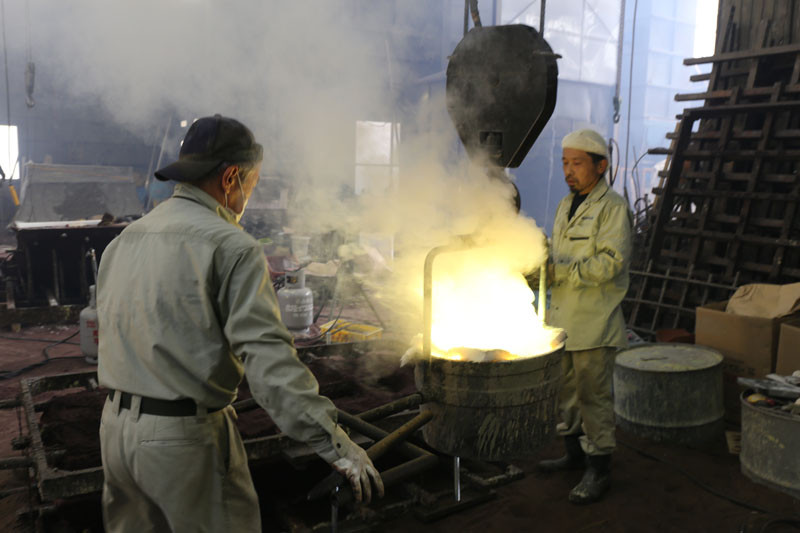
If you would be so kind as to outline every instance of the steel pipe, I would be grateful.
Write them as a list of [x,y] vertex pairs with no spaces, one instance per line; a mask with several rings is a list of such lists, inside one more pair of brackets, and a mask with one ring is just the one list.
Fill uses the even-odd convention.
[[461,491],[460,468],[460,456],[454,456],[453,459],[454,481],[454,494],[456,503],[461,501]]
[[[407,437],[433,418],[433,414],[429,412],[421,413],[407,422],[390,434],[385,432],[382,437],[373,437],[353,426],[358,426],[362,429],[366,429],[374,435],[378,433],[367,427],[371,425],[340,410],[339,415],[340,422],[371,438],[381,439],[367,450],[367,454],[373,462],[381,457],[393,447],[401,443]],[[339,471],[334,471],[310,491],[307,496],[308,500],[313,500],[333,492],[341,495],[337,501],[342,504],[342,498],[352,498],[352,494],[346,496],[347,488],[336,489],[345,482],[345,478]],[[392,480],[407,470],[403,469],[397,472],[392,472],[396,468],[380,474],[383,482],[387,486],[386,473],[391,473],[390,478]],[[424,454],[433,455],[425,451],[420,449]]]
[[[389,436],[389,432],[351,415],[340,410],[339,413],[339,421],[359,433],[376,441]],[[407,442],[399,442],[396,447],[398,451],[407,457],[413,458],[428,454],[429,455],[434,455],[429,452],[417,446]]]
[[14,469],[32,466],[34,465],[34,461],[29,457],[20,456],[18,457],[12,457],[0,458],[0,469]]
[[439,458],[431,453],[427,455],[418,457],[412,460],[387,470],[381,473],[381,477],[385,487],[392,486],[408,478],[423,472],[432,468],[439,464]]
[[547,261],[546,259],[540,268],[538,300],[538,317],[543,325],[546,323],[546,304],[547,294],[546,296],[547,288],[546,282],[547,268]]
[[[367,421],[378,420],[405,410],[418,408],[422,401],[422,397],[420,393],[416,393],[366,411],[357,415],[358,418]],[[246,412],[259,407],[253,398],[237,401],[232,404],[237,413]],[[14,403],[7,406],[0,402],[0,409],[19,405],[19,402]]]
[[424,273],[423,290],[424,294],[423,311],[423,356],[428,360],[431,356],[432,316],[432,287],[433,263],[436,257],[443,253],[461,251],[477,247],[477,245],[471,235],[458,236],[455,241],[449,244],[433,248],[427,255],[424,264]]
[[373,445],[366,451],[371,460],[375,461],[395,445],[404,440],[433,418],[433,413],[429,412],[423,412],[418,415],[401,426],[389,435]]
[[366,422],[382,419],[402,411],[409,409],[415,409],[421,404],[423,399],[421,394],[417,393],[411,395],[363,412],[356,417]]
[[241,413],[249,411],[259,407],[257,403],[254,398],[248,398],[250,399],[241,400],[233,403],[232,405],[237,413]]

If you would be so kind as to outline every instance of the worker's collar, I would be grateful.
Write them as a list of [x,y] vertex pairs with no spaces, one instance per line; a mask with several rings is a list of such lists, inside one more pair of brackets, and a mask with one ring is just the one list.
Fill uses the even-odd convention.
[[[590,203],[595,201],[605,195],[609,188],[604,176],[602,176],[592,190],[589,192],[584,201]],[[577,196],[577,193],[572,193],[573,197]]]
[[173,197],[187,199],[195,202],[208,208],[214,212],[221,218],[227,222],[241,229],[241,227],[237,222],[233,214],[230,210],[226,209],[213,197],[201,189],[193,185],[186,183],[177,183],[174,189]]

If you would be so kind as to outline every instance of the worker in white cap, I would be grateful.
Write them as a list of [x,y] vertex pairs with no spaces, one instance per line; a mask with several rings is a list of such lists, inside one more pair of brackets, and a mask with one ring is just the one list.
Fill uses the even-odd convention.
[[567,338],[562,362],[563,380],[559,403],[562,420],[556,428],[565,441],[566,455],[559,459],[543,461],[539,464],[541,470],[549,472],[586,468],[582,481],[570,491],[569,500],[575,503],[590,503],[599,500],[610,486],[610,459],[615,447],[612,377],[616,352],[627,345],[625,323],[620,306],[629,284],[629,262],[631,253],[632,216],[626,201],[606,184],[604,175],[608,167],[607,146],[602,136],[592,129],[582,129],[566,135],[562,142],[562,162],[566,182],[570,192],[559,204],[555,215],[550,264],[548,270],[551,292],[550,324],[566,330]]

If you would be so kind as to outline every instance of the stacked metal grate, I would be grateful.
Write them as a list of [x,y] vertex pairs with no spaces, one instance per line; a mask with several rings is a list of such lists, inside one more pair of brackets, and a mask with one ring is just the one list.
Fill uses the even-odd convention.
[[685,108],[672,135],[667,165],[655,190],[656,199],[647,216],[647,230],[642,236],[641,253],[633,267],[631,288],[626,303],[630,327],[638,333],[653,337],[660,329],[677,328],[693,330],[695,308],[709,301],[726,300],[738,285],[755,282],[784,283],[800,281],[800,85],[800,44],[784,44],[770,33],[771,20],[762,20],[755,30],[754,47],[734,50],[740,33],[732,8],[714,57],[686,59],[684,65],[712,64],[711,73],[692,76],[693,81],[709,81],[707,92],[677,95],[676,101],[703,101],[703,106]]

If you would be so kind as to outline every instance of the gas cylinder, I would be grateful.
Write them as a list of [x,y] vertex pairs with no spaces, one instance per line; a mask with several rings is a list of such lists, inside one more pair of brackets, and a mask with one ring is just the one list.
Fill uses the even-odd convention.
[[310,288],[305,286],[305,271],[301,269],[293,272],[285,272],[285,286],[278,290],[277,294],[279,303],[281,316],[284,323],[289,330],[294,333],[307,333],[313,322],[313,294]]
[[94,284],[89,287],[90,297],[89,305],[80,312],[80,344],[82,353],[89,364],[97,364],[98,360],[98,320],[96,306],[96,288]]

